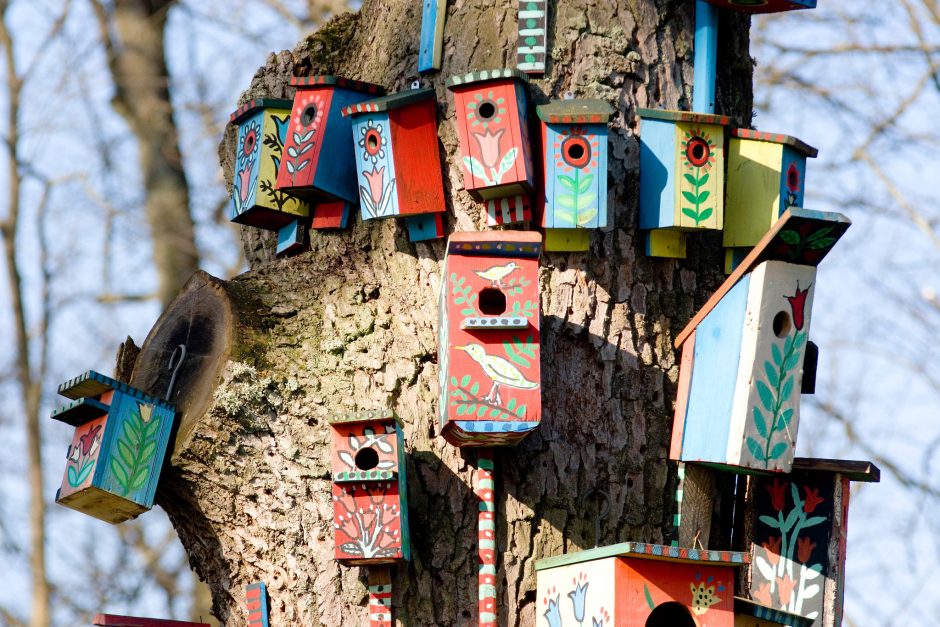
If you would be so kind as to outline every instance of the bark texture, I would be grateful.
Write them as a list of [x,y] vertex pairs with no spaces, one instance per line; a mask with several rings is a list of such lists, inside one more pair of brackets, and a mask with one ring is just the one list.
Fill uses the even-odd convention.
[[[340,567],[334,562],[327,420],[341,411],[391,407],[405,422],[413,560],[393,573],[396,620],[407,625],[468,625],[476,621],[476,500],[472,491],[473,451],[463,454],[437,437],[437,295],[445,242],[409,244],[402,222],[390,220],[360,223],[340,234],[314,232],[310,252],[274,262],[271,237],[246,228],[244,239],[252,270],[223,286],[234,326],[218,384],[203,410],[182,419],[192,429],[178,444],[158,493],[198,572],[212,587],[215,615],[226,625],[245,625],[243,585],[264,579],[270,593],[272,625],[363,625],[367,619],[364,569]],[[535,559],[594,546],[594,520],[601,499],[583,499],[594,488],[608,495],[612,510],[601,526],[600,544],[631,540],[662,542],[671,538],[676,468],[666,460],[678,364],[671,340],[722,279],[720,235],[691,237],[688,261],[646,259],[637,225],[638,141],[634,134],[636,106],[680,108],[691,102],[693,3],[685,1],[593,1],[552,3],[549,73],[529,88],[534,103],[565,94],[606,99],[616,107],[610,138],[609,204],[615,227],[593,233],[590,254],[544,254],[541,263],[543,420],[540,429],[516,448],[496,451],[496,478],[500,625],[536,625]],[[382,84],[392,91],[407,88],[415,74],[421,3],[366,1],[359,13],[340,15],[291,51],[271,55],[243,97],[287,97],[290,73],[333,73]],[[450,231],[486,229],[483,211],[462,189],[452,99],[442,82],[453,73],[513,65],[516,39],[515,1],[459,0],[448,5],[443,72],[426,81],[437,90]],[[751,109],[751,63],[747,53],[747,18],[723,16],[719,88],[720,111],[747,123]],[[230,128],[219,150],[229,182],[236,138]]]

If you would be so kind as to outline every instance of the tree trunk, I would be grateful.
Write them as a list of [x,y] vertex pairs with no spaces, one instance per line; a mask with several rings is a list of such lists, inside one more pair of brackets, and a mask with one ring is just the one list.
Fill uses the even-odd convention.
[[[193,384],[181,383],[182,428],[157,497],[178,531],[196,570],[211,586],[216,616],[226,625],[245,625],[243,586],[263,579],[271,596],[272,625],[361,625],[367,621],[365,569],[341,567],[333,559],[328,420],[346,410],[391,408],[404,420],[413,561],[394,570],[393,605],[398,620],[409,625],[468,625],[477,615],[477,502],[472,483],[475,455],[447,445],[437,434],[437,295],[445,242],[410,244],[399,221],[355,223],[344,233],[313,233],[311,251],[290,259],[271,261],[271,236],[246,228],[244,241],[253,270],[228,283],[212,282],[217,317],[203,325],[218,342]],[[675,467],[666,458],[678,365],[671,340],[722,279],[720,235],[691,237],[688,261],[646,259],[637,224],[638,141],[633,132],[636,106],[680,108],[691,102],[693,3],[685,1],[553,3],[549,39],[552,51],[547,77],[528,88],[535,104],[566,93],[607,99],[617,108],[610,133],[610,204],[614,227],[593,233],[590,254],[544,254],[541,261],[543,422],[519,447],[495,451],[499,624],[535,625],[535,559],[623,540],[663,542],[673,537]],[[407,88],[415,73],[421,3],[366,1],[358,14],[342,14],[290,52],[271,55],[244,97],[287,97],[291,71],[340,75],[382,84],[392,91]],[[515,1],[463,0],[448,6],[443,73],[429,78],[440,102],[440,135],[449,200],[448,231],[486,229],[484,211],[462,190],[452,99],[442,82],[450,74],[513,64],[516,38]],[[725,14],[721,27],[719,110],[746,124],[751,111],[751,65],[747,52],[747,18]],[[147,341],[173,349],[168,328],[184,328],[194,309],[173,305]],[[583,500],[592,488],[605,492],[612,508],[595,540],[596,500]],[[144,344],[134,377],[169,356]],[[219,151],[230,182],[234,134],[230,128]]]

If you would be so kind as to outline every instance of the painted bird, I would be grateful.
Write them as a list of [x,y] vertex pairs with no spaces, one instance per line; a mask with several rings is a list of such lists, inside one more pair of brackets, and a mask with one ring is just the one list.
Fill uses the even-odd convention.
[[473,271],[478,276],[492,282],[493,287],[499,288],[503,287],[501,281],[518,267],[514,262],[509,262],[508,264],[499,266],[494,266],[482,271]]
[[527,380],[518,368],[504,358],[486,353],[482,345],[474,343],[463,346],[455,346],[456,349],[465,351],[483,370],[486,375],[493,381],[493,386],[484,400],[501,405],[502,402],[499,395],[499,385],[505,385],[519,389],[527,390],[537,388],[540,383]]

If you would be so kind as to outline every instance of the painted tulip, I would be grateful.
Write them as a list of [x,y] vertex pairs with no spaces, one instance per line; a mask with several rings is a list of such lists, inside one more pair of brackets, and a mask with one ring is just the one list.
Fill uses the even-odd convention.
[[776,479],[774,479],[773,484],[765,486],[770,495],[773,508],[777,511],[782,511],[785,505],[785,492],[787,487],[787,483],[781,483]]
[[376,206],[379,205],[382,197],[383,191],[384,174],[385,166],[377,169],[374,166],[371,172],[363,172],[363,175],[367,180],[371,197]]
[[575,618],[579,623],[583,622],[585,614],[586,594],[589,582],[584,582],[583,584],[577,585],[575,589],[571,591],[568,595],[571,599]]
[[500,129],[494,134],[488,130],[483,134],[472,134],[479,144],[482,162],[486,167],[495,168],[501,156],[500,145],[500,141],[505,129]]
[[804,324],[804,312],[807,295],[811,285],[804,290],[800,290],[798,283],[795,295],[785,297],[789,303],[791,308],[794,325],[798,331],[803,329]]
[[804,564],[808,562],[812,554],[813,549],[817,546],[812,542],[810,537],[806,536],[798,538],[797,543],[797,555],[800,562]]
[[803,489],[806,496],[803,508],[805,513],[812,513],[818,505],[824,501],[825,499],[819,496],[819,488],[811,489],[807,486],[803,486]]

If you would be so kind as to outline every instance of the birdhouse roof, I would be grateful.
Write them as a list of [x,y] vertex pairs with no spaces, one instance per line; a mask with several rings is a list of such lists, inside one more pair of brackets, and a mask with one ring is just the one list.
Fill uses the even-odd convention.
[[793,459],[792,472],[801,471],[822,473],[841,474],[854,481],[880,483],[880,470],[876,465],[869,461],[810,458],[797,457]]
[[292,109],[292,101],[287,99],[264,98],[262,99],[256,99],[249,101],[242,105],[230,115],[230,122],[236,124],[260,110],[267,108],[282,109]]
[[453,75],[446,80],[446,86],[450,89],[460,86],[465,86],[477,83],[499,80],[511,79],[526,83],[528,82],[528,76],[524,73],[516,69],[508,68],[499,68],[501,69],[483,70],[471,72],[463,74]]
[[703,124],[710,124],[726,126],[730,124],[730,118],[727,116],[691,112],[656,109],[637,108],[637,114],[642,118],[649,118],[658,119],[675,122],[685,122]]
[[315,76],[295,77],[291,77],[289,85],[300,88],[322,86],[335,87],[373,94],[376,96],[384,95],[386,90],[381,85],[354,80],[332,75],[313,75]]
[[98,613],[93,618],[93,625],[101,627],[210,627],[208,623],[146,618],[116,615]]
[[612,115],[614,110],[607,101],[596,99],[581,99],[577,100],[553,100],[549,104],[537,106],[537,115],[543,121],[549,123],[567,123],[572,124],[607,123]]
[[402,425],[402,420],[390,409],[382,409],[378,410],[370,410],[351,412],[335,417],[329,421],[329,425],[345,425],[358,424],[372,422],[395,422],[400,428]]
[[463,255],[478,255],[532,258],[539,258],[542,246],[542,236],[539,232],[507,230],[505,231],[490,231],[456,232],[451,235],[448,240],[448,254]]
[[785,212],[678,335],[674,343],[676,347],[680,347],[707,315],[736,284],[759,264],[772,259],[800,265],[817,266],[852,223],[846,216],[835,212],[823,212],[790,206]]
[[762,624],[771,623],[793,627],[812,627],[814,620],[812,619],[771,607],[762,605],[750,600],[740,597],[734,597],[734,615],[753,617],[762,621]]
[[147,403],[161,406],[173,410],[174,406],[169,402],[145,393],[138,389],[92,370],[90,370],[61,384],[58,388],[58,394],[71,399],[80,399],[84,397],[96,397],[110,390],[116,390],[135,397]]
[[347,116],[371,112],[379,112],[391,110],[407,106],[407,105],[435,98],[435,91],[432,89],[415,89],[400,92],[386,96],[358,103],[345,107],[342,111],[343,116]]
[[816,158],[819,150],[792,136],[780,134],[763,132],[750,129],[736,128],[731,131],[732,137],[751,140],[781,144],[791,147],[810,158]]
[[535,565],[536,571],[612,557],[639,558],[666,561],[677,563],[724,566],[740,566],[750,563],[750,554],[736,551],[713,551],[634,542],[627,542],[538,560]]

